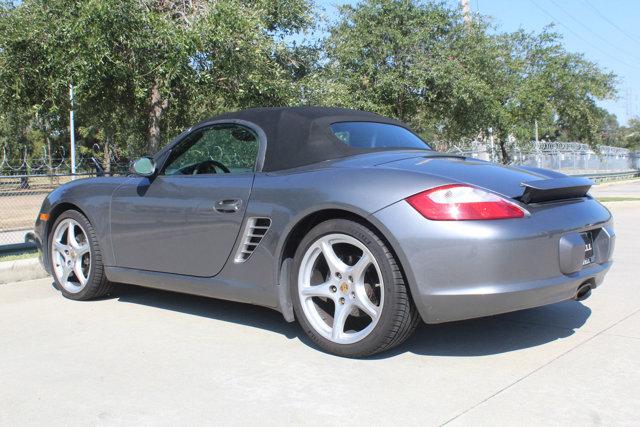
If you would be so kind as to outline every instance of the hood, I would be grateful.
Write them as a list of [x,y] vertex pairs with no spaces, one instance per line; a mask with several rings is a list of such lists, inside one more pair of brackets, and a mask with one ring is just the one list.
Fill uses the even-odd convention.
[[510,198],[520,197],[524,191],[523,182],[548,179],[550,175],[545,175],[540,172],[529,171],[521,168],[511,167],[475,159],[444,155],[440,154],[436,156],[424,156],[386,161],[375,166],[380,167],[410,171],[427,174],[452,183],[464,183],[488,190]]

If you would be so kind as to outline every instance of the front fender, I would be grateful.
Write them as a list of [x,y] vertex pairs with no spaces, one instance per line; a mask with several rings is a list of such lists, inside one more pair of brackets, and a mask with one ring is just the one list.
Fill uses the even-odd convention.
[[[75,209],[85,215],[93,227],[102,253],[104,265],[113,265],[114,258],[109,236],[110,222],[109,218],[111,197],[113,191],[128,178],[101,177],[95,178],[79,179],[63,185],[51,192],[45,199],[41,207],[40,213],[50,214],[46,222],[42,221],[39,214],[35,224],[36,245],[41,249],[41,256],[43,260],[48,259],[48,244],[49,234],[56,219],[60,214],[69,209]],[[48,270],[47,262],[43,262],[44,267]]]

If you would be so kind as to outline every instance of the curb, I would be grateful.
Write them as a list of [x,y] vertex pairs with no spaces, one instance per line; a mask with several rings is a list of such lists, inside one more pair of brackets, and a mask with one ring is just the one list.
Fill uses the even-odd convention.
[[29,280],[44,278],[49,276],[42,267],[39,262],[38,258],[31,258],[27,259],[23,259],[11,261],[0,262],[0,284],[4,284]]

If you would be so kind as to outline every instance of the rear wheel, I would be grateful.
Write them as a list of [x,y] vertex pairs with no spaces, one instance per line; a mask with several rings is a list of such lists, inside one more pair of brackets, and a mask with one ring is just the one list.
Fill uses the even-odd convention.
[[312,229],[300,244],[294,258],[291,282],[297,286],[292,286],[292,298],[297,318],[307,335],[324,350],[336,354],[349,357],[367,356],[389,349],[401,343],[409,337],[419,322],[419,316],[411,298],[396,260],[383,241],[370,229],[353,221],[338,219],[324,222]]
[[51,270],[57,287],[65,297],[75,300],[86,300],[103,296],[110,292],[111,286],[105,277],[101,254],[93,227],[84,215],[74,210],[67,210],[59,216],[53,226],[49,241]]

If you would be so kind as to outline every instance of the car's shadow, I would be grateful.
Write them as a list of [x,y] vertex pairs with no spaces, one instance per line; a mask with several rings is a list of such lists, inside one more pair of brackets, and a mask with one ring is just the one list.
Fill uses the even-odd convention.
[[412,338],[399,348],[392,350],[389,354],[398,354],[406,351],[424,355],[447,356],[479,356],[509,352],[515,350],[538,346],[573,335],[575,330],[583,326],[591,314],[591,309],[577,301],[567,301],[556,304],[488,317],[434,325],[421,324]]
[[[585,323],[592,312],[588,307],[576,301],[567,301],[543,307],[489,317],[436,325],[419,324],[415,334],[408,341],[392,350],[372,357],[385,358],[407,352],[424,355],[447,356],[478,356],[502,353],[537,346],[570,336]],[[290,339],[297,338],[306,345],[313,345],[296,324],[286,322],[280,313],[270,309],[257,306],[133,286],[118,284],[111,296],[122,302],[140,304],[180,312],[272,331],[283,335]]]

